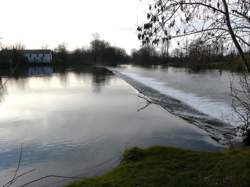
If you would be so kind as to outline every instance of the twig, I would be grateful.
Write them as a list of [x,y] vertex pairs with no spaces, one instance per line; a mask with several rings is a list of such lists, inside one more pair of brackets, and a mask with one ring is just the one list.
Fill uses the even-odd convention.
[[86,178],[78,177],[70,177],[66,176],[52,175],[49,175],[42,177],[28,182],[17,187],[22,187],[27,186],[36,182],[49,178],[55,178],[70,179],[75,179],[79,180],[84,179]]
[[139,112],[143,110],[149,106],[151,103],[152,105],[152,101],[150,99],[143,95],[138,94],[138,97],[143,99],[147,102],[144,106],[139,108],[138,110],[137,108],[137,112]]
[[9,182],[2,186],[4,187],[8,187],[12,185],[16,180],[18,172],[19,171],[22,159],[23,148],[22,144],[21,147],[19,157],[18,164],[13,176],[13,177]]
[[151,103],[147,102],[144,106],[138,109],[137,108],[137,112],[139,112],[147,108]]
[[[30,170],[19,175],[17,175],[20,168],[21,163],[22,159],[22,157],[23,149],[21,145],[21,150],[19,156],[18,164],[13,177],[10,181],[3,185],[3,187],[9,187],[16,182],[19,178],[23,177],[23,176],[35,171],[35,169]],[[87,177],[74,177],[70,176],[52,175],[47,175],[33,180],[25,183],[25,184],[20,185],[17,187],[24,187],[35,183],[41,181],[45,179],[52,178],[70,179],[77,180],[82,180],[86,178]],[[115,160],[118,157],[117,156],[113,157],[90,168],[95,169],[104,165],[110,162]]]
[[141,93],[140,94],[139,92],[138,97],[143,99],[147,101],[148,103],[152,103],[151,99],[150,99]]
[[[85,177],[71,177],[67,176],[53,175],[46,175],[48,176],[41,177],[37,179],[35,179],[19,186],[17,187],[24,187],[29,185],[43,180],[49,178],[56,178],[67,179],[82,180],[87,178]],[[100,167],[106,164],[111,161],[112,161],[117,157],[113,157],[109,159],[94,166],[93,169]]]
[[35,171],[35,169],[31,169],[33,170],[30,170],[21,174],[17,176],[16,176],[15,180],[10,181],[7,183],[3,185],[3,187],[12,185],[9,183],[13,183],[12,184],[16,182],[17,180],[18,179],[22,177]]

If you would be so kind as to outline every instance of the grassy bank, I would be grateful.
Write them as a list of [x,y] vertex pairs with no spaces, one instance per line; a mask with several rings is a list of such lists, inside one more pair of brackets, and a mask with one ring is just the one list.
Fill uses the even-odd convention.
[[153,148],[143,149],[135,148],[125,151],[122,162],[113,170],[105,175],[77,182],[70,185],[67,187],[79,187],[108,186],[112,187],[116,186],[129,187],[141,187],[148,186],[157,187],[161,186],[168,187],[189,187],[193,186],[212,187],[214,186],[219,187],[221,186],[226,187],[250,187],[250,149],[232,150],[226,150],[222,152],[211,153],[188,151],[175,148],[157,147],[151,147]]

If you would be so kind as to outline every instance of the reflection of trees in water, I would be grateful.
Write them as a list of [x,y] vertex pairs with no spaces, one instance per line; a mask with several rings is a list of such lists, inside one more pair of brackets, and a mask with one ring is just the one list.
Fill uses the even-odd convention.
[[6,95],[6,88],[3,81],[2,77],[0,75],[0,103],[3,99],[5,93]]
[[68,75],[69,76],[68,72],[64,71],[65,72],[60,72],[59,77],[61,85],[63,85],[65,88],[67,86],[69,82],[68,77],[69,79]]
[[101,68],[96,68],[93,70],[92,77],[92,83],[94,87],[94,91],[96,92],[100,92],[103,87],[108,84],[111,78],[112,74],[112,73],[105,69]]
[[[26,78],[33,77],[42,77],[44,81],[48,81],[54,76],[56,76],[59,80],[61,84],[65,87],[69,84],[70,84],[70,74],[73,73],[76,79],[80,81],[84,81],[85,82],[91,80],[95,92],[100,92],[104,86],[108,84],[110,80],[112,73],[107,70],[103,68],[99,68],[88,66],[82,66],[78,67],[76,66],[72,67],[66,66],[59,66],[55,67],[49,66],[39,66],[37,67],[25,67],[19,68],[15,73],[11,72],[11,70],[7,69],[1,69],[0,72],[0,77],[5,76],[3,77],[8,77],[8,82],[11,83],[15,83],[17,87],[21,89],[25,89],[26,88],[29,81],[30,80]],[[0,93],[0,98],[2,95],[3,91],[1,88]],[[1,86],[3,83],[2,78],[0,84]]]
[[3,93],[2,94],[3,84],[2,77],[0,77],[0,103],[2,101]]
[[54,72],[59,74],[60,75],[60,79],[65,86],[69,81],[68,80],[69,76],[68,78],[70,72],[74,73],[76,78],[80,81],[81,80],[87,80],[91,79],[92,83],[92,85],[94,88],[94,92],[101,92],[102,88],[108,84],[113,74],[109,71],[104,68],[101,68],[89,66],[77,66],[71,67],[65,66],[67,67],[63,67],[59,66],[61,67],[56,67],[54,68]]
[[162,64],[163,65],[148,64],[134,64],[131,66],[136,67],[137,67],[149,70],[159,70],[159,69],[161,70],[168,71],[169,68],[171,68],[171,66]]

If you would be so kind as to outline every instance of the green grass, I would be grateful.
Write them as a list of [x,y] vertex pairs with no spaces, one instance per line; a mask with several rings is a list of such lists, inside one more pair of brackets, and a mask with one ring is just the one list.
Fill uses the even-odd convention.
[[67,187],[114,187],[118,186],[123,187],[179,187],[198,187],[196,186],[205,187],[250,187],[250,149],[228,149],[222,152],[217,152],[213,153],[189,151],[175,148],[159,147],[153,147],[147,149],[133,148],[124,152],[123,159],[117,167],[105,175],[88,179],[71,184]]

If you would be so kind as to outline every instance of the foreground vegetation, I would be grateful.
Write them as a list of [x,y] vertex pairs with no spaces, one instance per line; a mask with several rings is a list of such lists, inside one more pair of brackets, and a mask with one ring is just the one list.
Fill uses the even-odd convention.
[[77,182],[70,185],[67,187],[82,187],[103,186],[140,187],[148,186],[157,187],[161,186],[174,187],[200,186],[205,187],[250,187],[250,149],[228,149],[221,152],[212,153],[189,151],[175,148],[159,147],[153,147],[147,149],[133,148],[129,150],[125,151],[122,162],[113,170],[105,175]]

